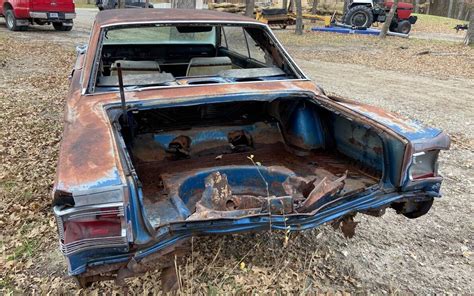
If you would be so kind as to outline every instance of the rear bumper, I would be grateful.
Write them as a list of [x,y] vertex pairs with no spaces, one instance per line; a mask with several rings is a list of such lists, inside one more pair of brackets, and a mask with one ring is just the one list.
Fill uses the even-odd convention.
[[171,224],[158,231],[154,244],[145,248],[140,248],[133,253],[121,253],[108,249],[102,249],[87,251],[70,256],[66,256],[69,269],[69,275],[78,276],[83,274],[92,275],[106,267],[111,271],[127,265],[131,261],[138,262],[175,244],[194,235],[202,235],[225,234],[254,231],[262,231],[270,229],[268,228],[291,231],[299,231],[316,227],[322,224],[337,220],[345,215],[361,212],[372,211],[390,206],[392,203],[406,199],[416,199],[433,198],[424,192],[413,192],[381,194],[378,190],[362,196],[348,198],[316,213],[289,217],[281,216],[271,216],[249,217],[216,221],[196,221],[191,224],[185,222],[181,223]]
[[71,20],[77,17],[75,13],[54,12],[29,12],[29,16],[34,19],[38,19],[52,21]]

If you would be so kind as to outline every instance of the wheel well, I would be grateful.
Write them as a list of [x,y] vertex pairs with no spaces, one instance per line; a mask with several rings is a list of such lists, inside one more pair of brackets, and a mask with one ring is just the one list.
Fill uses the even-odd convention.
[[4,12],[11,9],[12,10],[13,10],[13,6],[8,2],[5,2],[3,6],[3,10]]

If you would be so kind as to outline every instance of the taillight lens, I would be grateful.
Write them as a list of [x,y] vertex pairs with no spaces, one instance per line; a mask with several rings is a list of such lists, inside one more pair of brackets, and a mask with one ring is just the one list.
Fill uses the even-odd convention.
[[128,247],[128,242],[126,224],[124,217],[123,206],[111,205],[106,206],[95,206],[72,208],[62,210],[57,207],[54,208],[60,237],[61,250],[67,255],[88,249],[114,247]]
[[99,238],[115,236],[120,236],[122,230],[121,219],[119,216],[111,217],[97,215],[96,217],[92,218],[65,221],[64,226],[64,243],[69,243],[80,240],[84,239]]
[[413,157],[412,163],[409,170],[409,175],[411,180],[418,180],[437,176],[437,168],[438,164],[437,162],[439,150],[430,150],[432,151],[419,152],[414,154]]

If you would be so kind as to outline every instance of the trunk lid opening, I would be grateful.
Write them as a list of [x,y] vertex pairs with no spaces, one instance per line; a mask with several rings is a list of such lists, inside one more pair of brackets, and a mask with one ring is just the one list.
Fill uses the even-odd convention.
[[125,140],[126,148],[140,184],[145,216],[154,228],[174,222],[229,218],[238,218],[255,215],[293,215],[311,212],[340,197],[362,192],[379,183],[382,176],[383,166],[383,143],[381,137],[373,130],[326,109],[307,99],[290,97],[267,101],[239,101],[228,103],[211,103],[188,106],[135,108],[128,111],[129,127],[124,127],[119,109],[116,113],[121,134]]

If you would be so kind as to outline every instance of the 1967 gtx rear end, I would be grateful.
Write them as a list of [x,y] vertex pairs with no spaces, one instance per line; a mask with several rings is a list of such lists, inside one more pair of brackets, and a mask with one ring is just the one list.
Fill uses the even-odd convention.
[[449,139],[444,133],[379,109],[342,98],[327,96],[306,77],[285,51],[266,25],[244,17],[209,11],[171,10],[101,11],[97,17],[88,46],[78,49],[78,57],[73,73],[53,198],[54,212],[57,218],[61,249],[68,260],[69,272],[83,286],[97,280],[114,279],[120,283],[126,278],[154,268],[169,268],[169,255],[180,251],[181,244],[192,236],[275,229],[304,230],[329,222],[346,222],[359,212],[379,216],[389,207],[412,219],[427,213],[439,192],[442,179],[437,172],[437,160],[440,150],[449,149]]

